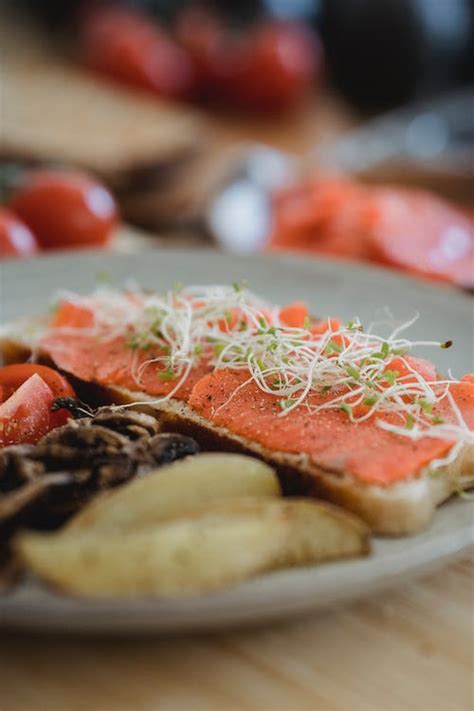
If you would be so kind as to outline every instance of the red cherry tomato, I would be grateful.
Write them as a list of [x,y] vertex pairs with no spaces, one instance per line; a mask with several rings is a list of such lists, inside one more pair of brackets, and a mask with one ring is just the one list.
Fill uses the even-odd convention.
[[225,95],[229,100],[243,107],[260,111],[284,110],[290,108],[309,92],[321,70],[322,60],[322,51],[316,35],[307,27],[296,23],[270,21],[256,27],[254,31],[228,50],[234,53],[234,62],[222,62],[226,67],[228,75],[224,89]]
[[185,51],[154,22],[138,11],[116,6],[106,6],[93,9],[84,16],[80,32],[80,50],[83,61],[92,68],[125,83],[151,90],[166,97],[179,98],[188,95],[194,86],[194,76],[192,64]]
[[42,379],[51,389],[55,397],[75,397],[75,393],[72,387],[66,379],[57,371],[47,366],[34,363],[20,363],[5,366],[0,368],[0,386],[3,392],[3,399],[6,399],[34,374],[38,374]]
[[186,51],[194,66],[196,93],[201,96],[211,96],[219,93],[219,87],[228,73],[232,74],[234,62],[233,38],[228,33],[220,17],[208,7],[197,5],[188,5],[182,9],[178,15],[175,30],[176,37],[181,45]]
[[53,392],[38,374],[34,374],[19,387],[0,407],[0,446],[24,443],[35,443],[51,429],[50,411],[54,398]]
[[35,170],[28,173],[22,183],[12,195],[10,201],[10,206],[30,228],[35,234],[40,245],[46,249],[97,246],[103,246],[108,242],[118,221],[118,214],[115,201],[110,192],[94,178],[79,172],[56,169],[57,170]]
[[30,256],[36,254],[38,250],[38,245],[35,237],[27,226],[13,213],[5,208],[0,206],[0,259],[13,257]]
[[[44,383],[50,388],[54,398],[63,397],[75,397],[75,393],[72,387],[66,379],[59,373],[53,369],[43,365],[31,363],[23,363],[21,364],[13,364],[0,368],[0,402],[5,402],[33,375],[39,375]],[[68,410],[62,409],[50,413],[50,429],[61,426],[67,422],[69,415]]]

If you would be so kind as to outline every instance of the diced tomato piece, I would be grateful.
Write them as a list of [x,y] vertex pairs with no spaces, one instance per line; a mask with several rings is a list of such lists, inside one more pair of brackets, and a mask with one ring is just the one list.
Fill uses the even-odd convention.
[[342,324],[340,320],[335,318],[330,318],[322,320],[316,322],[311,325],[311,333],[314,335],[321,335],[325,334],[328,330],[333,331],[337,331],[341,328]]
[[305,303],[301,302],[294,302],[283,307],[280,311],[279,317],[281,322],[286,326],[293,328],[303,328],[306,324],[309,318],[309,310]]
[[223,332],[233,331],[237,326],[241,317],[241,310],[236,308],[231,308],[225,318],[219,320],[218,325],[219,329]]
[[51,408],[54,398],[54,393],[39,375],[35,373],[18,388],[0,407],[0,446],[24,443],[35,443],[51,429]]
[[66,327],[79,328],[86,328],[92,326],[94,322],[94,317],[92,311],[86,307],[75,302],[63,301],[60,304],[53,318],[51,326],[54,328]]

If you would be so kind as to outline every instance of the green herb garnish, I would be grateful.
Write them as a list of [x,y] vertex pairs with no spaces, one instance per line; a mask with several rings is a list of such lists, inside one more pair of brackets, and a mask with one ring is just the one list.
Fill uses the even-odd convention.
[[363,403],[366,407],[370,408],[377,402],[378,398],[378,396],[377,395],[374,395],[370,396],[363,401]]
[[332,340],[331,340],[325,349],[324,353],[328,355],[334,352],[337,353],[341,353],[343,349],[342,348],[338,343]]
[[160,380],[164,382],[168,382],[176,380],[177,376],[177,375],[173,369],[169,366],[166,370],[159,372],[157,375],[159,379]]
[[429,414],[432,412],[433,408],[433,402],[428,401],[424,398],[419,398],[416,400],[416,404],[420,407],[423,412]]
[[357,381],[360,380],[360,373],[355,367],[350,365],[345,365],[347,366],[344,366],[346,371],[351,377]]
[[383,375],[383,379],[389,383],[389,385],[394,385],[396,380],[400,374],[400,372],[396,370],[391,370],[389,369],[384,371]]

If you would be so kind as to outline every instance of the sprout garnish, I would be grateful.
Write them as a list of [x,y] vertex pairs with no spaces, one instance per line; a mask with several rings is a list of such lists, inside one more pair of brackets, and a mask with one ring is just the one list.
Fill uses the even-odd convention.
[[473,436],[455,403],[449,388],[457,381],[452,378],[427,379],[419,373],[409,355],[414,347],[423,346],[449,348],[453,341],[410,341],[402,334],[415,320],[395,326],[386,338],[364,330],[358,318],[341,325],[328,319],[325,332],[312,331],[312,321],[306,317],[301,328],[287,326],[280,319],[280,308],[265,301],[251,292],[243,283],[230,286],[196,286],[171,290],[163,296],[145,292],[119,292],[103,286],[91,296],[82,300],[93,307],[95,326],[84,330],[106,340],[122,336],[133,351],[133,375],[139,390],[145,370],[155,367],[159,380],[172,383],[174,387],[159,400],[170,399],[184,383],[193,367],[203,360],[211,367],[244,371],[249,375],[239,389],[252,382],[265,394],[271,394],[279,404],[279,416],[286,417],[303,403],[309,416],[325,410],[342,410],[352,422],[363,422],[374,416],[377,426],[401,436],[413,438],[434,437],[454,443],[447,458],[460,443],[473,442]]

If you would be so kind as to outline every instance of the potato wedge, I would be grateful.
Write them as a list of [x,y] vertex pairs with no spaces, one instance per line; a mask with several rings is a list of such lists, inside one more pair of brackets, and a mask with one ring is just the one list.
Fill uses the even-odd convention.
[[202,516],[206,511],[208,515],[253,515],[258,518],[273,518],[280,521],[282,517],[289,523],[288,535],[280,551],[276,565],[278,567],[313,564],[327,560],[367,554],[370,548],[370,528],[356,516],[329,503],[313,499],[301,498],[287,498],[243,497],[227,501],[215,501],[195,511],[192,515]]
[[261,517],[252,512],[234,512],[230,510],[217,513],[204,512],[191,518],[164,523],[136,531],[121,533],[100,530],[63,532],[53,534],[23,533],[16,537],[15,549],[21,561],[46,582],[70,593],[94,597],[179,596],[212,591],[239,582],[274,566],[288,536],[289,525],[285,517],[272,511]]
[[102,530],[119,530],[123,531],[178,516],[212,501],[243,496],[279,496],[280,485],[273,469],[260,460],[240,454],[206,453],[191,457],[161,468],[114,491],[97,498],[76,515],[66,526],[66,530],[78,530],[92,527]]
[[71,593],[94,597],[177,596],[209,592],[242,581],[264,571],[297,565],[307,565],[333,559],[361,555],[368,552],[369,529],[355,517],[325,503],[303,499],[282,499],[270,497],[247,497],[212,502],[198,510],[175,519],[123,531],[111,529],[65,530],[54,534],[22,533],[15,540],[15,550],[23,563],[47,582]]

